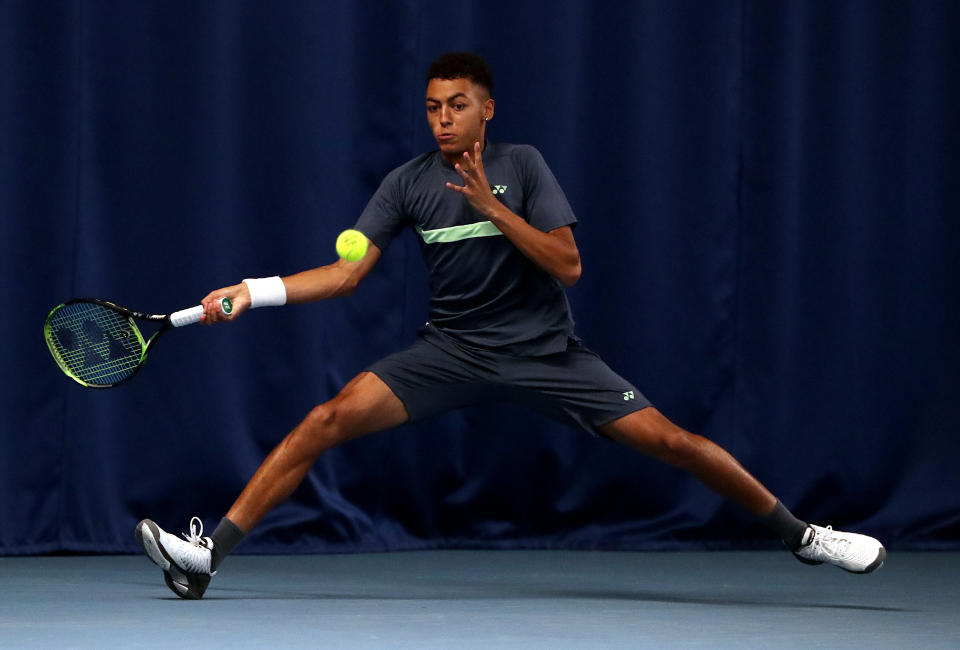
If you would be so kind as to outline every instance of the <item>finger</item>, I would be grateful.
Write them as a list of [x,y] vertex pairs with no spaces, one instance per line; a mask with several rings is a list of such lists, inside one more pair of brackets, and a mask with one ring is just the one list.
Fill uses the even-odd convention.
[[216,322],[215,317],[211,312],[209,302],[204,305],[204,312],[202,316],[201,323],[211,325]]
[[217,298],[205,304],[204,308],[205,314],[209,323],[213,324],[223,320],[223,315],[220,307],[219,298]]
[[486,185],[486,181],[485,172],[483,167],[481,146],[480,142],[475,142],[474,149],[474,156],[471,160],[471,171],[472,175],[475,179],[477,184],[482,187]]
[[447,188],[451,189],[460,193],[466,193],[467,188],[464,186],[459,186],[449,182],[446,182],[445,185]]
[[464,166],[460,164],[456,164],[455,168],[460,174],[463,178],[465,182],[469,183],[473,177],[469,170]]

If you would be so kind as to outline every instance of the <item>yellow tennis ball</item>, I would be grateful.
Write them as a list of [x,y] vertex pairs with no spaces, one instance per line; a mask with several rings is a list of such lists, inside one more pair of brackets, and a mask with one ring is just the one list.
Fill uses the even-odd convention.
[[349,229],[342,232],[338,237],[336,241],[336,249],[338,256],[349,262],[354,262],[358,261],[364,257],[367,251],[368,245],[368,241],[364,234],[359,231],[353,229]]

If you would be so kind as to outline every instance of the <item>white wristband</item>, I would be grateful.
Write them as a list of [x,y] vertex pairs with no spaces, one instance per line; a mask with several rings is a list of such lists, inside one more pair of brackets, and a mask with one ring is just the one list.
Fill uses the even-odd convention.
[[276,306],[285,305],[287,296],[284,283],[279,276],[275,276],[267,278],[245,279],[243,281],[247,286],[251,300],[251,308],[270,306]]

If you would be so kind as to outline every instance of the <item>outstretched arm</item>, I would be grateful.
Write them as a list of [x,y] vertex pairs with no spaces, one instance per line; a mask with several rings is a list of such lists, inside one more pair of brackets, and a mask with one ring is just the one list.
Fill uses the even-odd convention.
[[[365,257],[355,263],[340,259],[332,264],[308,270],[282,278],[286,294],[286,303],[305,303],[349,295],[372,269],[380,258],[381,250],[370,241]],[[202,301],[205,312],[201,322],[205,324],[234,320],[250,306],[250,295],[247,285],[242,282],[235,285],[219,289],[209,293]],[[223,314],[218,305],[218,300],[224,297],[230,298],[233,303],[233,312],[228,316]]]
[[463,161],[455,166],[465,183],[462,187],[448,182],[447,187],[466,196],[472,206],[499,228],[523,254],[545,271],[568,287],[578,282],[581,272],[580,257],[571,228],[567,225],[548,232],[539,230],[511,211],[493,195],[484,173],[480,146],[479,142],[475,144],[473,158],[468,152],[464,152]]

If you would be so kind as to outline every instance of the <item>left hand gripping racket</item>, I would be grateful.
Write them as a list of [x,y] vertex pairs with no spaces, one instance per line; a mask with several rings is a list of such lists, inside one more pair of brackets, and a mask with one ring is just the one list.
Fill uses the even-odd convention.
[[[44,334],[47,345],[55,361],[67,376],[85,387],[98,388],[111,388],[131,379],[146,362],[148,352],[159,336],[172,327],[179,327],[199,322],[204,309],[200,305],[166,315],[150,314],[130,310],[104,300],[88,298],[78,298],[54,307],[47,317],[44,326]],[[137,327],[136,320],[161,323],[159,329],[146,339]],[[221,298],[221,310],[226,314],[232,313],[232,304],[229,298]]]

